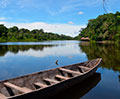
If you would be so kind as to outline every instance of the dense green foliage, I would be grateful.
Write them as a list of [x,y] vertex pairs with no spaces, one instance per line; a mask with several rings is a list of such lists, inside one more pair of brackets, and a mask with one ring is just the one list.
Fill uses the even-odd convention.
[[51,33],[44,32],[44,31],[43,29],[37,30],[39,29],[35,29],[31,31],[27,29],[21,28],[23,29],[19,29],[19,28],[15,26],[10,28],[8,28],[1,24],[0,27],[0,42],[9,42],[24,41],[37,41],[52,40],[69,40],[73,39],[72,37],[63,35],[62,33],[62,35]]
[[96,19],[93,19],[89,20],[88,24],[86,28],[82,29],[81,34],[80,32],[79,36],[76,37],[76,39],[80,39],[82,37],[88,37],[92,40],[99,41],[103,40],[107,40],[120,41],[120,13],[118,12],[117,12],[114,14],[111,13],[98,16]]

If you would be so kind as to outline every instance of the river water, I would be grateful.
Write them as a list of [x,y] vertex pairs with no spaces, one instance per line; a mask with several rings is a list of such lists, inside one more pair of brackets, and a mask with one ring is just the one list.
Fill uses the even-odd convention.
[[[103,59],[102,63],[98,69],[96,74],[91,77],[82,87],[82,84],[76,86],[65,92],[60,94],[64,94],[66,95],[62,95],[61,99],[120,99],[120,45],[110,44],[91,44],[87,42],[73,41],[48,41],[44,42],[22,42],[4,43],[0,43],[0,80],[3,80],[31,73],[54,68],[66,65],[82,62],[93,59],[101,57]],[[58,60],[58,65],[54,63]]]

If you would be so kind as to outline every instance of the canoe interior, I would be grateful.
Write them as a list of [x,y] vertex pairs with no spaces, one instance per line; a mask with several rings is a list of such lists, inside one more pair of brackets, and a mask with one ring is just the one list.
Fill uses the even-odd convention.
[[77,84],[73,86],[68,88],[61,92],[57,94],[52,97],[48,98],[51,99],[82,99],[80,98],[86,94],[100,82],[101,78],[101,74],[99,73],[94,73],[93,75],[84,80],[84,81]]
[[[85,62],[71,65],[62,67],[49,70],[45,71],[43,71],[27,75],[11,79],[2,81],[0,83],[0,97],[4,96],[7,97],[17,96],[31,91],[35,91],[37,89],[42,89],[46,87],[48,87],[57,83],[63,82],[64,80],[71,79],[74,77],[86,74],[88,72],[92,69],[96,67],[100,63],[101,59],[99,58],[97,59],[96,59]],[[14,85],[11,85],[12,84]],[[0,98],[1,99],[3,98]]]

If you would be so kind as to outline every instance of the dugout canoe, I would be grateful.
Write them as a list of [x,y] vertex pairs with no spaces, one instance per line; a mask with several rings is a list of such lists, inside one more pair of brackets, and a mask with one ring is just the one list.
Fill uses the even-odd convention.
[[60,92],[52,97],[49,98],[52,99],[82,99],[80,98],[84,97],[84,99],[86,99],[85,95],[94,88],[95,88],[100,81],[101,79],[101,74],[99,73],[94,73],[94,74],[83,81],[73,86],[72,86],[61,92]]
[[2,81],[0,81],[0,99],[48,99],[53,96],[66,89],[72,86],[81,82],[91,76],[95,73],[98,67],[101,62],[102,59],[101,58],[97,58],[97,59],[86,61],[88,62],[79,63],[70,65],[57,68],[44,71],[42,71],[35,73],[22,76],[15,78],[10,79]]

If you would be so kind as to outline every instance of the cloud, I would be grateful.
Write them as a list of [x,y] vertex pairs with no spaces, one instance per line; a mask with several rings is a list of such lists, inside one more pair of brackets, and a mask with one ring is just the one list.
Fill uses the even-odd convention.
[[69,20],[68,24],[74,24],[74,22],[70,21]]
[[0,60],[1,63],[5,63],[7,61],[3,59]]
[[18,0],[16,4],[21,8],[29,7],[36,8],[40,6],[42,6],[35,0]]
[[6,8],[7,6],[10,2],[10,0],[1,0],[0,3],[0,7],[2,8]]
[[31,30],[34,29],[44,29],[45,32],[51,32],[61,34],[70,35],[68,36],[73,36],[73,37],[79,34],[79,31],[80,29],[86,27],[83,25],[84,26],[80,25],[65,24],[56,24],[58,23],[54,24],[49,24],[44,22],[40,22],[26,23],[14,23],[4,22],[0,22],[0,24],[3,24],[8,27],[17,26],[20,28],[26,28]]
[[[40,57],[55,56],[66,56],[70,58],[73,58],[70,56],[77,55],[85,55],[81,50],[80,48],[79,50],[79,46],[77,46],[73,43],[68,44],[63,46],[56,46],[52,47],[48,48],[50,47],[44,48],[44,50],[42,51],[38,50],[38,51],[31,49],[27,51],[22,52],[24,51],[19,51],[18,54],[20,56],[25,56]],[[14,56],[14,54],[10,52],[6,54],[8,55],[6,56],[10,56],[8,57]],[[70,43],[68,42],[67,42],[65,43]],[[78,47],[77,49],[75,48]]]
[[81,15],[85,13],[81,11],[77,13],[79,14],[77,15]]
[[4,17],[0,17],[0,20],[6,20],[6,18]]
[[[65,0],[64,3],[60,3],[58,6],[60,6],[56,9],[53,9],[54,5],[54,2],[53,5],[44,6],[46,7],[45,10],[47,7],[47,11],[50,15],[54,16],[65,12],[77,11],[80,7],[92,7],[90,6],[94,7],[92,6],[97,6],[101,3],[103,2],[100,0],[90,0],[92,1],[86,0]],[[84,13],[82,11],[81,10],[78,14],[80,15]],[[55,5],[57,6],[57,4]]]

